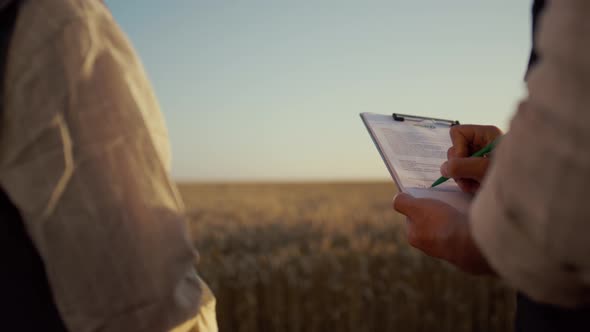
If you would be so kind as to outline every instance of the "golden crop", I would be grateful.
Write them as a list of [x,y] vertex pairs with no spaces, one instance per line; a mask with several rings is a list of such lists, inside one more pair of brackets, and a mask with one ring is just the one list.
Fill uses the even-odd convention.
[[180,190],[191,218],[191,231],[201,256],[199,271],[216,295],[220,330],[230,332],[304,332],[427,331],[511,331],[514,308],[514,294],[496,280],[468,276],[443,263],[427,257],[407,245],[404,238],[403,219],[392,211],[391,202],[395,189],[392,183],[325,183],[321,184],[180,184]]

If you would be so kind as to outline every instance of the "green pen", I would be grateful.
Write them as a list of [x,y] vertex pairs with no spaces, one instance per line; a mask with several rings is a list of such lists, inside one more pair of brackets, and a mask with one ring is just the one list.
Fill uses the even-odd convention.
[[[499,142],[501,138],[501,136],[499,136],[489,144],[483,148],[472,155],[471,157],[482,157],[491,152]],[[431,188],[433,188],[449,180],[450,179],[445,177],[441,177],[435,181],[431,186]]]

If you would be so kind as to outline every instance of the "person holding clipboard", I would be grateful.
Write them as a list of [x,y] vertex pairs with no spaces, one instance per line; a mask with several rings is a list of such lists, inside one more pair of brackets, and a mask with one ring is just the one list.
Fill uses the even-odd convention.
[[512,120],[510,129],[496,149],[486,157],[470,157],[473,153],[494,141],[502,133],[496,127],[460,125],[452,127],[450,132],[453,145],[448,151],[448,161],[441,166],[441,176],[455,179],[463,191],[477,194],[468,213],[463,213],[440,201],[416,198],[406,194],[398,194],[394,199],[393,208],[408,217],[408,239],[411,244],[431,256],[443,259],[470,273],[498,275],[519,291],[515,327],[516,331],[590,331],[590,206],[587,192],[590,185],[590,131],[586,127],[590,122],[590,26],[590,4],[584,0],[564,0],[560,1],[535,1],[533,8],[534,46],[527,76],[528,96],[519,106]]

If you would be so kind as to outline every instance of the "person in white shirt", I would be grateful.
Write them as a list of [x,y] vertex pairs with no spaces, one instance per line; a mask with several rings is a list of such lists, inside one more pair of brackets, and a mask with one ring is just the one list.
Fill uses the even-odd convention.
[[195,264],[198,256],[189,237],[182,201],[170,176],[170,151],[166,128],[157,101],[138,56],[104,4],[97,0],[0,0],[4,29],[12,13],[13,23],[4,61],[2,99],[0,110],[0,211],[4,236],[7,225],[22,225],[25,235],[32,244],[27,251],[19,247],[3,248],[2,254],[18,257],[19,253],[35,251],[38,256],[30,255],[3,265],[7,272],[2,274],[2,285],[16,302],[7,304],[11,311],[3,311],[3,325],[19,324],[10,330],[30,330],[26,327],[39,326],[39,331],[195,331],[204,332],[217,331],[214,296],[198,275]]
[[[539,60],[527,77],[528,95],[520,105],[512,120],[510,129],[490,158],[467,158],[471,153],[484,146],[501,133],[497,128],[486,126],[456,126],[451,129],[452,147],[449,151],[449,161],[441,166],[441,173],[456,180],[463,190],[476,194],[468,216],[439,201],[414,198],[403,193],[394,198],[394,209],[408,217],[408,241],[428,254],[445,260],[470,273],[495,273],[530,299],[535,317],[518,319],[521,313],[517,312],[517,330],[544,330],[590,331],[590,204],[588,192],[590,185],[590,131],[587,127],[590,122],[590,16],[590,2],[583,0],[548,1],[537,36]],[[530,309],[518,307],[525,315]]]

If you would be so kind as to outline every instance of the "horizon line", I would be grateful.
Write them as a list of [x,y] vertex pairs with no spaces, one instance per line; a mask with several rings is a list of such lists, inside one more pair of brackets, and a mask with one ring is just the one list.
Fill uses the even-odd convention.
[[318,183],[377,183],[390,182],[394,184],[392,179],[383,177],[357,178],[281,178],[221,178],[179,178],[173,177],[174,182],[181,184],[188,184],[192,183],[201,184],[252,184],[256,183],[263,184],[289,184]]

